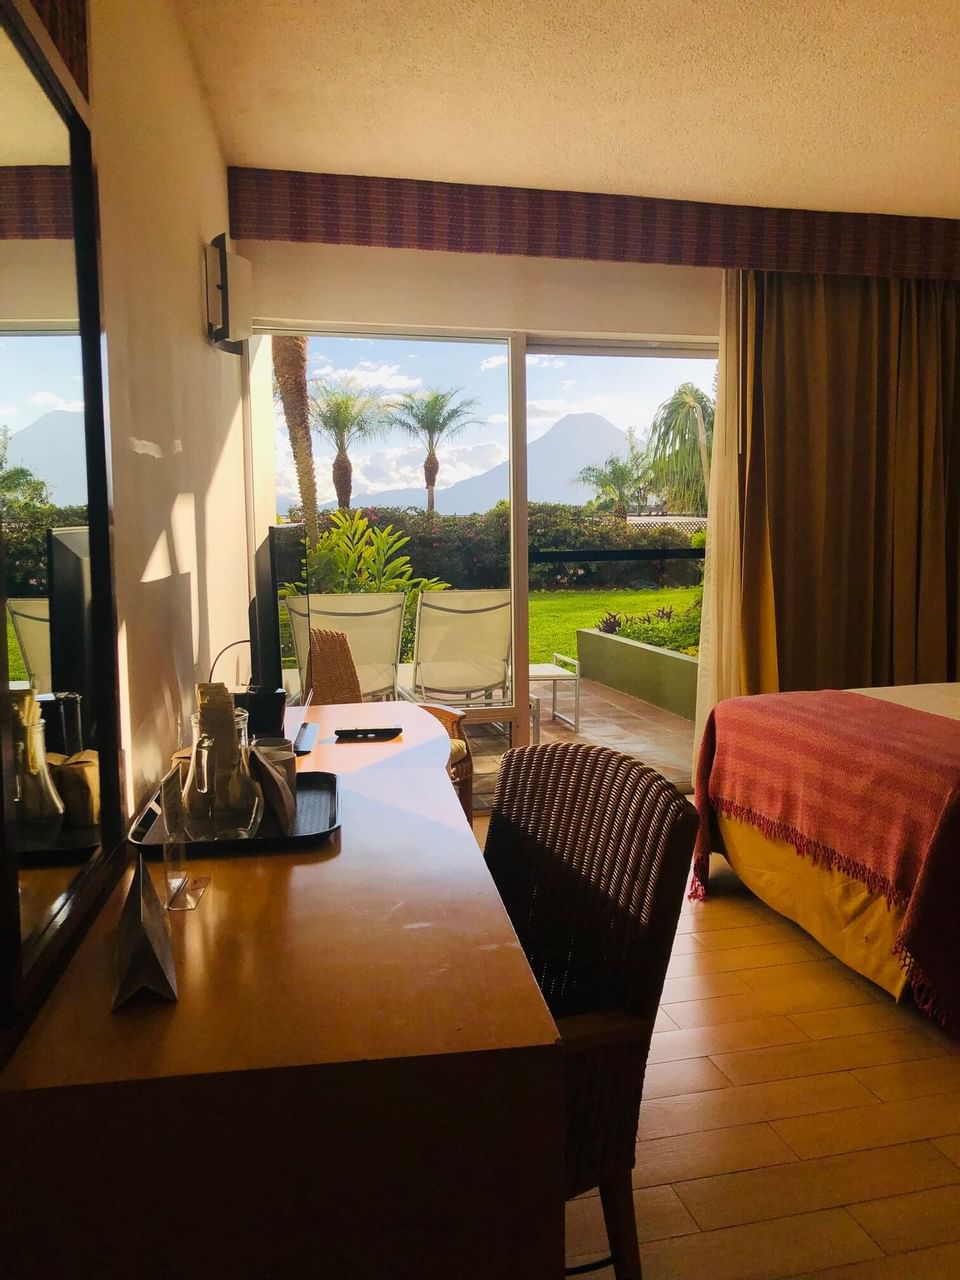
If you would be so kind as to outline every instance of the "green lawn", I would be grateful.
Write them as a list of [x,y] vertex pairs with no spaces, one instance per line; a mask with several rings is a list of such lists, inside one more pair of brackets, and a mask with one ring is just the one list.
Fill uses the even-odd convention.
[[27,673],[9,614],[7,614],[7,638],[9,673],[9,680],[23,680],[27,679]]
[[576,590],[531,592],[529,599],[529,638],[531,662],[549,662],[554,651],[576,658],[577,654],[576,630],[593,627],[607,612],[641,614],[662,607],[672,607],[677,610],[686,609],[693,601],[700,587],[692,587],[637,590]]

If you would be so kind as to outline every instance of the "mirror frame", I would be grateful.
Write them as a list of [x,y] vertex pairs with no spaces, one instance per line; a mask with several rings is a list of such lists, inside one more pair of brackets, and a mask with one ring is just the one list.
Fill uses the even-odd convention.
[[[116,642],[94,646],[94,683],[96,688],[101,792],[101,845],[76,876],[66,896],[25,950],[20,930],[18,867],[12,839],[13,768],[11,698],[0,696],[0,828],[4,837],[0,863],[0,1068],[12,1052],[126,865],[126,823],[120,779],[120,743]],[[32,71],[68,130],[70,143],[77,295],[83,381],[92,598],[91,621],[94,636],[117,636],[113,583],[111,479],[104,376],[105,344],[101,319],[97,205],[89,123],[89,106],[32,6],[25,0],[0,0],[0,25]],[[0,656],[0,679],[6,689],[8,677],[5,645]]]

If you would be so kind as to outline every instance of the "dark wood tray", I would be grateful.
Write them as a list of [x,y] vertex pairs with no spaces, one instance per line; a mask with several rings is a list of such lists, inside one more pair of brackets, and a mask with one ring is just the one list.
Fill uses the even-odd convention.
[[[188,858],[212,857],[240,853],[251,855],[283,852],[316,844],[332,834],[340,825],[340,791],[338,775],[321,771],[305,771],[297,773],[297,805],[294,829],[290,835],[283,835],[271,810],[267,808],[256,836],[248,839],[235,839],[216,841],[188,841],[185,847]],[[149,858],[161,856],[163,830],[159,790],[136,818],[129,831],[128,839]]]

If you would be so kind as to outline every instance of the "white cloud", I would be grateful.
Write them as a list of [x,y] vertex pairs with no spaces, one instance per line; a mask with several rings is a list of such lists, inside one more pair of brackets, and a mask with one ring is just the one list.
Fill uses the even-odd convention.
[[[423,450],[418,446],[399,445],[352,456],[354,493],[376,493],[399,488],[423,489]],[[439,488],[445,488],[459,481],[481,473],[506,460],[507,452],[505,445],[492,441],[455,445],[440,451]],[[276,488],[278,509],[283,513],[291,503],[299,503],[299,492],[288,437],[281,417],[276,417]],[[321,505],[336,498],[331,475],[331,456],[323,451],[324,446],[315,440],[314,451],[318,498]]]
[[50,392],[38,391],[29,396],[30,403],[47,408],[73,412],[82,410],[84,405],[82,400],[74,399],[66,399]]
[[487,416],[486,421],[491,424],[506,424],[509,420],[508,415],[504,413],[495,413]]
[[509,358],[505,355],[494,355],[486,358],[481,362],[480,369],[486,371],[507,364]]
[[352,382],[365,389],[378,388],[388,391],[401,391],[412,390],[421,385],[423,378],[414,378],[400,372],[399,365],[362,361],[350,368],[336,368],[328,362],[311,370],[310,377],[338,382]]
[[0,415],[9,416],[14,416],[19,413],[19,409],[13,405],[0,405]]
[[[421,489],[424,485],[423,470],[423,448],[400,446],[381,450],[353,458],[355,493],[369,492],[374,493],[397,488]],[[496,442],[489,441],[475,444],[454,445],[439,451],[440,468],[438,478],[438,488],[445,488],[459,481],[484,472],[507,458],[506,447]],[[328,461],[318,464],[318,470],[330,467]]]
[[566,366],[567,361],[551,355],[545,354],[528,354],[526,357],[526,362],[528,366],[558,369]]

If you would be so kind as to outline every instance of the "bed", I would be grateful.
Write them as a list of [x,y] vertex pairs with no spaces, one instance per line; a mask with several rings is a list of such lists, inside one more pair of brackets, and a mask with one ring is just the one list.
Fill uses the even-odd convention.
[[[692,894],[699,897],[706,886],[703,853],[722,852],[741,881],[768,906],[797,923],[841,961],[899,999],[911,984],[921,1006],[955,1028],[960,1011],[951,999],[933,998],[928,981],[918,981],[917,969],[902,947],[909,897],[893,891],[889,882],[876,883],[856,865],[865,851],[847,846],[842,857],[820,857],[816,848],[805,848],[801,857],[795,831],[773,809],[768,785],[760,806],[772,821],[758,821],[749,777],[741,787],[734,803],[724,804],[716,792],[717,778],[704,767],[704,755],[709,749],[707,733],[697,778],[697,802],[702,824],[698,853],[701,876],[695,875]],[[951,683],[851,690],[846,692],[907,709],[897,720],[943,732],[960,747],[960,700],[960,684]],[[776,699],[801,699],[828,695],[798,695],[734,700],[738,703],[771,702],[768,711],[777,709]],[[960,848],[950,836],[951,848],[939,854],[942,865],[953,859],[960,870]],[[734,732],[720,717],[714,736],[718,757],[724,734]],[[847,698],[846,707],[869,719],[868,707]],[[828,771],[812,769],[822,791],[828,790]],[[768,731],[765,747],[775,765],[777,745]],[[953,723],[947,725],[917,719],[916,712]],[[948,791],[952,774],[945,766],[941,786]],[[764,792],[763,784],[754,765],[755,791]],[[802,798],[809,812],[811,786]],[[933,922],[933,929],[949,933],[941,923]],[[851,759],[849,768],[856,772],[858,760]],[[940,940],[943,945],[952,945],[949,937]],[[957,924],[960,929],[960,891]],[[945,753],[937,746],[938,759]]]

